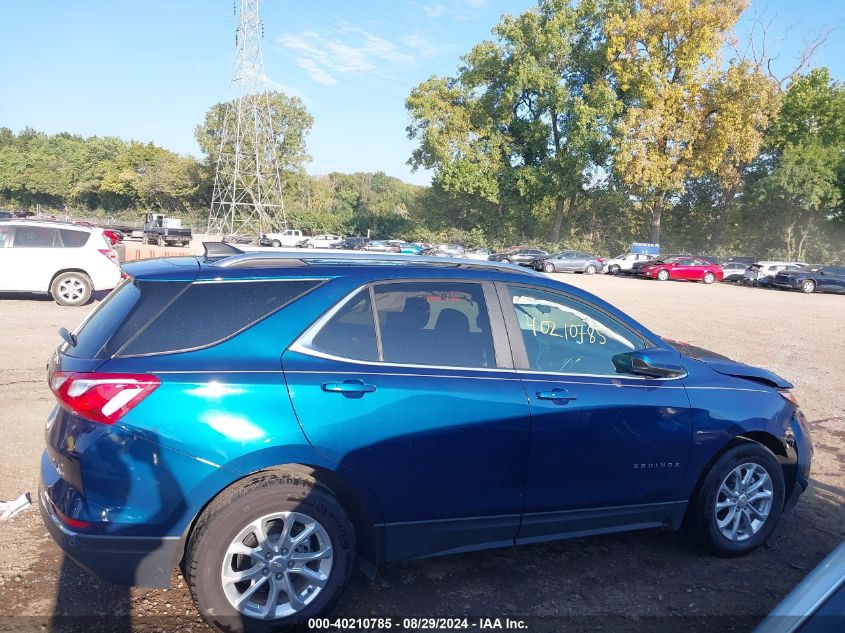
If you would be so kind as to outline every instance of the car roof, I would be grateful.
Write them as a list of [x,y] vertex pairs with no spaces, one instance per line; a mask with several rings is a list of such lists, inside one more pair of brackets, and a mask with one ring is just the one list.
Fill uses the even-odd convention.
[[461,271],[453,276],[464,276],[468,273],[504,273],[512,277],[548,279],[532,269],[513,264],[461,258],[424,256],[352,251],[304,252],[300,249],[292,250],[237,249],[227,244],[216,243],[211,247],[206,243],[207,255],[155,259],[129,263],[123,266],[128,274],[139,279],[166,281],[257,279],[272,277],[312,275],[321,277],[344,276],[379,276],[386,266],[392,269],[390,275],[406,277],[450,277],[449,270]]
[[11,218],[0,220],[0,223],[13,226],[40,226],[64,229],[69,229],[86,231],[91,232],[104,230],[98,227],[93,227],[75,223],[47,220],[36,220]]

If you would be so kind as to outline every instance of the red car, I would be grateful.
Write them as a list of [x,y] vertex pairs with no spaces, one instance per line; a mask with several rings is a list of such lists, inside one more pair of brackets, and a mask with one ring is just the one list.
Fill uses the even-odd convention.
[[696,281],[702,281],[707,284],[722,280],[724,275],[722,268],[718,264],[693,257],[675,257],[662,261],[657,261],[652,264],[645,266],[641,269],[641,275],[663,281],[674,279]]

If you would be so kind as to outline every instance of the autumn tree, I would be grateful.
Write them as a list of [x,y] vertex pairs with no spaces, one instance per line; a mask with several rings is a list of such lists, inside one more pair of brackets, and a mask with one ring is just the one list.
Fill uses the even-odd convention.
[[629,186],[650,218],[652,243],[659,241],[662,214],[672,200],[683,193],[689,178],[713,175],[729,184],[740,181],[740,168],[759,154],[765,131],[778,106],[777,84],[758,65],[735,59],[725,67],[720,57],[733,28],[747,4],[747,0],[634,0],[624,10],[610,14],[605,23],[609,59],[618,88],[626,104],[625,112],[618,124],[617,151],[614,167],[619,178]]

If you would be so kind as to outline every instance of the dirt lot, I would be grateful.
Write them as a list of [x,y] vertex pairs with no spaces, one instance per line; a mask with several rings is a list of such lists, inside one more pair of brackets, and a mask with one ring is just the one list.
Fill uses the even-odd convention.
[[[603,276],[558,275],[562,280],[587,289],[617,305],[663,336],[684,340],[772,370],[791,380],[813,429],[816,448],[812,487],[792,513],[784,516],[767,546],[739,560],[705,557],[675,533],[655,531],[537,545],[409,563],[385,569],[372,581],[358,573],[334,613],[339,616],[511,616],[531,619],[532,631],[583,630],[675,631],[680,630],[747,631],[845,537],[845,297],[780,292],[723,285],[706,286],[680,282],[665,283]],[[126,590],[98,583],[65,559],[49,539],[34,508],[0,527],[0,630],[204,630],[181,578],[175,575],[172,590]],[[45,383],[44,364],[57,341],[57,327],[72,327],[92,308],[64,309],[49,301],[17,296],[0,302],[0,499],[11,499],[36,488],[38,463],[43,441],[43,422],[54,401]]]

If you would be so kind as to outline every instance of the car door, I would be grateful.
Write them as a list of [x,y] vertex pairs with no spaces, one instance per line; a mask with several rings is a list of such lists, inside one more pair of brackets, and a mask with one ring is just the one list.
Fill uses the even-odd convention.
[[57,229],[51,226],[22,224],[16,226],[9,251],[8,263],[13,272],[8,289],[29,292],[48,292],[54,273],[62,268],[64,264],[71,264],[75,262],[63,262],[63,251]]
[[814,277],[817,282],[817,287],[820,291],[837,293],[840,292],[845,292],[845,268],[841,267],[831,267],[823,267]]
[[512,366],[501,311],[492,283],[441,281],[380,282],[354,292],[327,313],[284,354],[282,361],[292,402],[310,444],[368,483],[378,498],[384,514],[388,561],[404,559],[513,543],[519,524],[528,451],[529,413],[524,389]]
[[622,526],[654,526],[677,522],[684,511],[683,482],[692,440],[692,418],[685,387],[680,379],[652,379],[616,373],[612,358],[616,354],[645,348],[647,341],[607,313],[571,295],[529,285],[497,284],[518,372],[525,386],[531,411],[530,459],[525,480],[525,510],[517,542],[528,542],[566,534],[595,532]]

